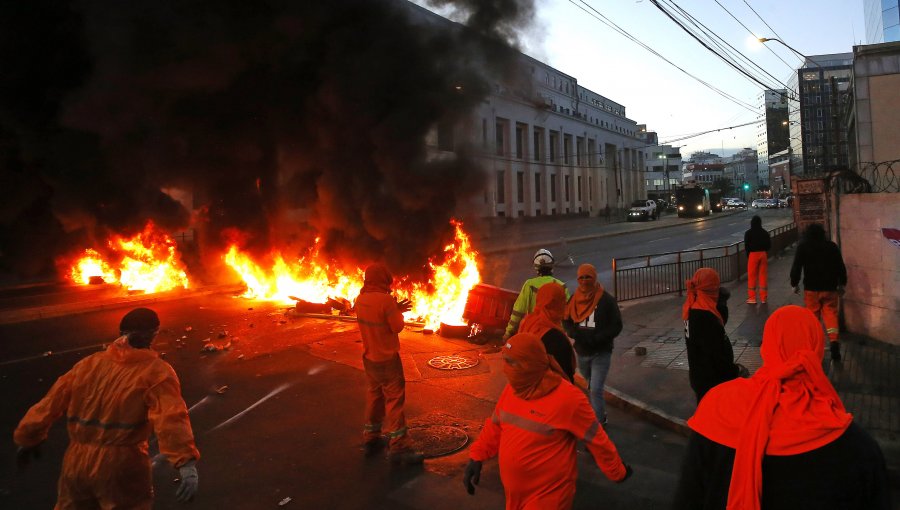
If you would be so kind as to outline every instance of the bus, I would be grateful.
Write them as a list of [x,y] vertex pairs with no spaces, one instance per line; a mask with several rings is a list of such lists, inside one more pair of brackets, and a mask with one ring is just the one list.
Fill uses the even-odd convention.
[[710,214],[710,198],[708,190],[696,185],[688,185],[675,191],[677,213],[678,217],[706,216]]

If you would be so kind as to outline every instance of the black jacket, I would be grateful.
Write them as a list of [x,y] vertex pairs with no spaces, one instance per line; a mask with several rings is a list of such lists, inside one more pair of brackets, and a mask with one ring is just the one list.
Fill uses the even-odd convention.
[[[761,508],[767,510],[788,510],[805,509],[828,510],[887,510],[891,508],[891,493],[884,458],[879,446],[867,432],[854,423],[839,438],[826,445],[806,453],[786,456],[765,456],[763,460]],[[694,432],[689,441],[673,506],[673,510],[725,510],[735,454],[734,450]]]
[[612,352],[614,339],[623,329],[622,318],[615,298],[605,290],[593,312],[584,322],[576,324],[570,319],[566,319],[563,324],[570,337],[574,338],[574,347],[577,355],[590,356],[602,352]]
[[761,227],[752,227],[746,231],[744,237],[745,249],[747,253],[754,252],[768,252],[771,248],[771,236],[765,229]]
[[575,366],[573,365],[572,346],[566,334],[556,329],[549,329],[541,338],[546,350],[558,363],[570,382],[574,381]]
[[725,334],[724,327],[713,313],[705,310],[690,309],[686,334],[686,340],[689,368],[689,380],[698,402],[713,387],[721,383],[738,377],[739,369],[733,358],[733,349]]
[[845,286],[847,281],[847,274],[840,250],[834,242],[817,239],[808,239],[799,243],[793,262],[790,274],[791,284],[794,287],[798,286],[802,272],[804,290],[813,291],[836,291],[838,286]]

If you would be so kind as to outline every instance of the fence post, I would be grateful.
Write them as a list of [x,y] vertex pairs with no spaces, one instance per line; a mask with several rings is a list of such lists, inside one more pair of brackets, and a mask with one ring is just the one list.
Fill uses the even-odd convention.
[[618,300],[620,297],[618,290],[618,278],[616,270],[617,262],[615,258],[613,258],[612,261],[613,284],[614,286],[614,295]]
[[677,274],[678,282],[679,296],[683,296],[683,284],[682,269],[681,252],[678,252],[677,257]]

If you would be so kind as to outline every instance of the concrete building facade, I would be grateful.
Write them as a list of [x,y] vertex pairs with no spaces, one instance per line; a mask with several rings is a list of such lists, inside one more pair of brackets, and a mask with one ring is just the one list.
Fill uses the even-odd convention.
[[789,107],[789,97],[787,89],[769,89],[763,91],[758,98],[761,110],[757,118],[757,147],[756,151],[758,159],[756,182],[757,187],[766,187],[770,185],[769,178],[769,156],[786,149],[789,144]]
[[854,169],[867,163],[878,163],[900,159],[900,123],[897,118],[900,114],[900,41],[882,44],[855,46],[853,74],[849,89],[845,121],[849,139],[849,158],[850,168]]

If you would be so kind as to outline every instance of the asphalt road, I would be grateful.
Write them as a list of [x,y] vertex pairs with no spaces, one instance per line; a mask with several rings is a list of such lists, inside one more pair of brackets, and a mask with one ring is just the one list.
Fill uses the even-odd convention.
[[[358,366],[361,349],[354,323],[286,317],[277,306],[220,295],[209,295],[153,304],[164,322],[155,347],[177,369],[202,457],[200,464],[200,496],[189,508],[230,509],[282,508],[277,504],[287,500],[283,508],[414,509],[503,508],[503,497],[496,462],[487,462],[477,495],[470,498],[461,487],[461,473],[467,459],[465,451],[427,461],[424,467],[393,468],[381,458],[363,459],[360,447],[365,378]],[[43,449],[44,457],[19,475],[15,471],[12,431],[28,407],[39,400],[57,378],[79,360],[115,338],[119,318],[127,309],[102,311],[29,322],[0,325],[0,393],[5,397],[0,412],[0,433],[8,440],[0,442],[0,467],[0,508],[51,509],[55,500],[55,482],[67,440],[63,422],[56,423]],[[609,434],[637,475],[621,486],[607,481],[584,453],[579,453],[579,480],[575,508],[646,509],[667,507],[674,488],[686,439],[616,409],[610,409]],[[411,421],[432,417],[465,429],[473,439],[493,407],[504,380],[497,359],[485,358],[486,367],[479,376],[409,379],[406,408]],[[745,230],[751,214],[744,213],[725,219],[570,244],[576,263],[632,254],[651,245],[665,251],[732,239]],[[173,501],[176,472],[165,461],[155,464],[156,508],[187,508]],[[524,260],[499,284],[516,289],[530,273],[530,250],[486,257],[488,262]],[[403,333],[403,350],[422,360],[447,348],[420,334]],[[228,351],[204,352],[201,347],[210,343],[220,346],[232,342]],[[574,280],[574,266],[557,270],[565,279]]]
[[[665,215],[656,225],[664,228],[641,230],[645,223],[632,223],[633,233],[576,241],[565,240],[584,236],[585,232],[561,229],[548,221],[545,226],[531,227],[527,233],[519,234],[514,232],[508,236],[510,246],[545,239],[553,240],[546,248],[551,251],[559,262],[553,274],[572,288],[576,285],[576,272],[579,264],[590,263],[597,267],[601,283],[611,286],[611,259],[714,247],[732,244],[743,240],[744,233],[749,227],[751,216],[759,214],[763,221],[763,227],[769,230],[793,222],[790,209],[755,210],[750,209],[722,217],[715,215],[698,222],[687,219],[679,219],[670,214]],[[485,257],[483,281],[509,289],[519,290],[525,279],[535,276],[531,261],[536,248],[526,248],[490,254]],[[573,264],[566,259],[567,255],[571,255]]]

